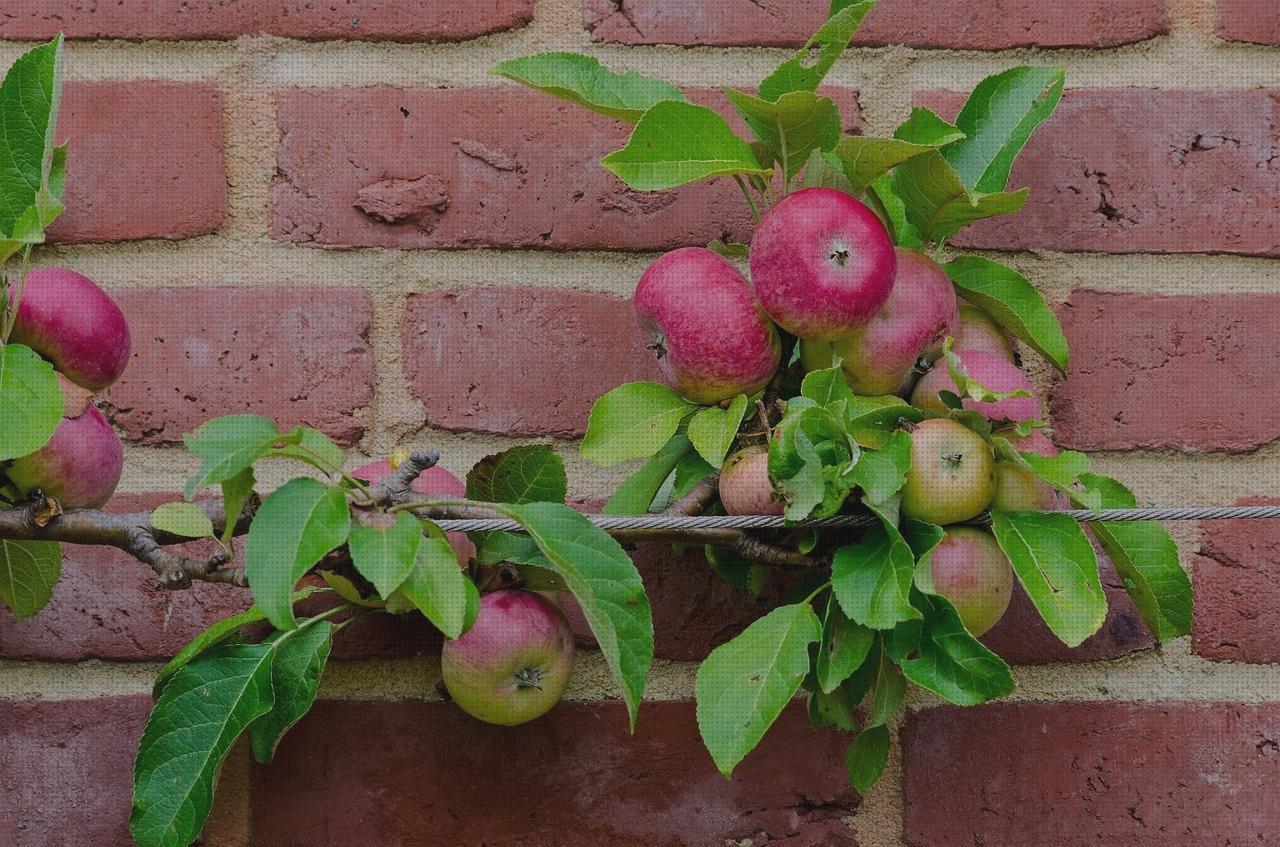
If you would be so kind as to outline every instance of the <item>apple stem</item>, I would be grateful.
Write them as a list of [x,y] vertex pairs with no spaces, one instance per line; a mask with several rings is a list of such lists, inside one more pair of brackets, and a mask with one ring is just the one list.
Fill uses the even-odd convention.
[[741,176],[735,174],[734,178],[738,185],[749,206],[755,221],[759,223],[761,215],[755,202],[751,196],[746,185]]

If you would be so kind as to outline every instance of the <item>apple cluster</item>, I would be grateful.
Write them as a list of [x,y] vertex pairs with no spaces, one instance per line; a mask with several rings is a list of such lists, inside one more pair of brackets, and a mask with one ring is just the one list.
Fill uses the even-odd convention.
[[37,489],[67,508],[96,508],[105,504],[115,491],[123,469],[123,446],[105,416],[93,405],[93,397],[113,384],[122,375],[129,358],[131,342],[127,321],[116,303],[91,280],[69,269],[36,269],[27,274],[10,341],[26,345],[54,365],[64,394],[64,416],[49,441],[38,451],[17,459],[1,471],[23,496]]
[[[771,207],[760,220],[749,250],[750,282],[731,261],[710,249],[684,248],[663,255],[643,273],[633,303],[641,332],[665,382],[690,402],[717,404],[765,390],[780,369],[783,345],[780,329],[797,338],[799,366],[806,372],[840,366],[852,391],[863,396],[898,395],[925,414],[910,430],[911,462],[901,494],[901,516],[945,527],[943,541],[931,552],[925,579],[955,606],[972,634],[982,635],[1001,618],[1011,599],[1013,576],[1008,560],[987,530],[965,524],[989,509],[1012,511],[1059,508],[1057,492],[1020,465],[998,460],[988,440],[955,418],[946,398],[983,417],[1018,450],[1053,456],[1057,448],[1037,429],[1020,435],[1017,426],[1044,417],[1030,381],[1021,370],[1013,340],[990,314],[960,299],[944,269],[922,252],[894,245],[879,216],[856,198],[832,188],[809,188],[792,193]],[[769,477],[768,449],[762,445],[744,446],[726,460],[719,482],[720,501],[728,514],[782,515],[786,506]],[[947,338],[961,370],[985,390],[981,401],[958,389],[943,354]]]

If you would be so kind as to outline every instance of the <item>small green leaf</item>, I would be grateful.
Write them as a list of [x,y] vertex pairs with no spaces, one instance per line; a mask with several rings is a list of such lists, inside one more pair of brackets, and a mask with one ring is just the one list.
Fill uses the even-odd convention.
[[1090,467],[1090,461],[1087,455],[1074,451],[1065,450],[1051,457],[1033,453],[1020,453],[1021,460],[1041,479],[1060,490],[1070,489],[1082,474],[1087,474]]
[[193,503],[183,502],[174,502],[161,505],[151,512],[150,521],[153,529],[188,538],[203,538],[213,536],[213,524],[204,511]]
[[[414,567],[423,538],[422,526],[419,520],[407,512],[401,512],[396,516],[394,524],[385,528],[358,523],[351,525],[348,542],[352,561],[357,571],[374,586],[380,596],[384,598],[401,585]],[[455,570],[457,561],[454,555]]]
[[651,457],[668,443],[683,421],[699,407],[685,400],[664,385],[650,382],[632,382],[614,388],[596,401],[590,414],[586,433],[581,445],[581,453],[586,459],[603,466],[610,466],[627,460]]
[[639,470],[626,479],[608,500],[602,510],[606,514],[643,514],[647,512],[659,490],[685,456],[696,454],[688,437],[683,433],[677,433]]
[[189,451],[203,460],[200,470],[187,481],[186,498],[193,499],[196,492],[207,486],[217,484],[230,479],[248,468],[282,438],[274,422],[265,418],[252,415],[233,415],[213,419],[200,426],[194,433],[183,436]]
[[0,421],[4,422],[0,429],[0,461],[22,457],[39,450],[53,435],[62,419],[63,409],[63,396],[53,367],[27,346],[19,344],[0,345]]
[[836,598],[832,595],[828,601],[819,649],[816,662],[816,673],[819,686],[824,693],[832,693],[861,666],[867,658],[874,641],[874,634],[871,630],[848,619],[841,609]]
[[884,725],[876,725],[869,728],[860,733],[849,746],[845,760],[845,769],[850,782],[857,791],[864,793],[880,778],[886,765],[891,741],[889,730]]
[[858,542],[838,549],[833,559],[832,574],[833,591],[846,615],[853,620],[872,629],[890,629],[900,622],[921,617],[909,601],[915,566],[915,560],[909,547],[892,522],[882,519],[880,526],[869,527]]
[[13,541],[0,539],[0,600],[9,607],[18,622],[39,612],[51,599],[53,590],[60,577],[62,561],[61,547],[57,542],[37,541]]
[[749,245],[735,242],[726,242],[719,240],[708,242],[707,248],[729,259],[746,259],[749,255]]
[[902,487],[911,464],[911,440],[909,434],[901,430],[891,432],[881,449],[864,451],[858,463],[853,470],[853,481],[863,492],[866,500],[873,503],[883,502],[898,492]]
[[871,695],[865,726],[870,727],[886,724],[901,708],[906,695],[906,680],[901,669],[883,650],[883,645],[879,645],[877,649],[867,661],[875,664],[875,671],[871,678]]
[[664,100],[685,101],[685,95],[675,86],[664,80],[646,77],[634,71],[619,74],[604,67],[592,57],[566,52],[549,52],[509,60],[496,65],[491,72],[607,116],[632,123],[636,123],[649,108]]
[[1011,268],[983,257],[961,256],[948,263],[945,268],[962,297],[986,311],[1004,327],[1047,359],[1065,375],[1068,365],[1068,344],[1056,315],[1031,283]]
[[859,457],[861,451],[832,411],[809,398],[801,396],[789,401],[786,414],[774,429],[769,455],[769,474],[786,503],[785,516],[791,520],[800,520],[813,515],[824,517],[837,512],[854,486],[851,472]]
[[895,431],[900,428],[903,420],[914,423],[924,419],[924,413],[895,396],[878,396],[874,397],[858,397],[855,404],[849,406],[846,415],[846,428],[861,446],[870,449],[884,449]]
[[735,133],[720,115],[708,108],[678,101],[664,101],[650,108],[640,120],[625,147],[604,157],[601,164],[631,187],[643,191],[660,190],[718,176],[749,174],[767,177],[771,172],[760,165],[749,144]]
[[235,534],[237,518],[243,510],[245,503],[253,491],[256,482],[252,466],[249,466],[221,482],[225,520],[224,530],[220,540],[224,547],[231,549],[231,541]]
[[854,396],[841,367],[833,367],[807,372],[802,381],[801,395],[814,401],[821,406],[830,408],[834,404],[842,400],[852,400]]
[[902,201],[907,221],[929,241],[942,242],[963,227],[982,219],[1016,212],[1022,208],[1030,191],[1026,188],[1013,192],[976,193],[969,189],[940,152],[931,151],[904,161],[892,173],[894,192]]
[[327,473],[333,474],[341,470],[344,458],[343,450],[326,435],[310,427],[297,427],[280,439],[284,443],[279,447],[270,449],[266,455],[294,458],[305,462]]
[[346,542],[350,528],[350,513],[346,499],[340,490],[308,478],[295,478],[270,494],[262,503],[249,530],[246,547],[246,574],[256,602],[277,629],[288,630],[295,626],[291,597],[295,582],[325,555]]
[[457,555],[445,539],[433,538],[422,538],[414,565],[399,589],[447,638],[458,638],[473,624],[478,605],[479,596],[476,587],[459,568]]
[[834,151],[854,193],[861,193],[877,179],[902,163],[964,137],[962,132],[927,109],[916,107],[906,123],[901,126],[893,138],[879,138],[867,136],[849,136],[840,140]]
[[828,151],[833,149],[840,138],[841,124],[839,110],[831,98],[819,97],[810,91],[795,91],[783,95],[775,101],[766,100],[726,87],[725,94],[748,125],[757,139],[767,146],[776,162],[782,164],[785,178],[790,181],[804,166],[814,151]]
[[965,628],[953,606],[942,597],[918,595],[927,611],[911,658],[901,658],[900,665],[903,673],[909,680],[957,705],[970,706],[1010,694],[1015,686],[1009,667],[1003,660],[971,635]]
[[917,250],[925,248],[924,237],[908,217],[904,201],[895,188],[893,173],[886,173],[875,179],[867,189],[866,198],[869,204],[878,209],[878,213],[885,222],[893,241],[897,245]]
[[309,711],[316,698],[319,683],[332,647],[333,626],[327,621],[318,621],[304,626],[297,635],[289,639],[276,651],[271,668],[271,682],[273,690],[273,704],[270,711],[253,721],[249,727],[251,746],[254,758],[263,765],[271,762],[277,746],[286,732]]
[[747,396],[738,395],[727,409],[717,406],[704,407],[694,414],[690,420],[687,431],[689,439],[701,457],[714,468],[720,468],[740,427],[747,408]]
[[514,447],[481,459],[467,475],[466,494],[468,499],[489,502],[520,503],[541,501],[564,502],[567,492],[567,479],[563,461],[547,444]]
[[696,711],[700,734],[718,769],[727,778],[736,766],[755,747],[801,686],[809,667],[809,647],[821,638],[821,623],[807,602],[778,608],[756,621],[737,637],[715,649],[699,667],[696,679]]
[[875,6],[876,0],[860,0],[836,11],[793,57],[783,63],[760,84],[759,97],[772,102],[790,92],[815,90],[847,46],[867,13]]
[[993,514],[992,529],[1027,594],[1049,627],[1067,646],[1075,647],[1099,630],[1106,618],[1107,601],[1099,579],[1094,549],[1077,522],[1067,515],[1023,512]]

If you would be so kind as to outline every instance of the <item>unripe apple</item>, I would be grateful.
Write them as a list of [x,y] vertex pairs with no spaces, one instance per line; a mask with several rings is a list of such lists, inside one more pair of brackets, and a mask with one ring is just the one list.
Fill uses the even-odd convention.
[[768,476],[768,451],[766,447],[754,446],[742,449],[729,458],[725,463],[719,479],[719,494],[726,513],[730,515],[783,515],[785,505],[775,492]]
[[123,445],[103,414],[94,406],[87,406],[79,417],[62,419],[50,440],[38,451],[15,460],[4,472],[23,495],[37,488],[68,509],[98,508],[107,503],[118,485],[123,467]]
[[[892,290],[884,306],[862,327],[849,336],[831,343],[831,351],[840,357],[847,381],[855,393],[866,395],[887,395],[909,389],[913,368],[921,357],[935,358],[940,352],[943,340],[954,331],[957,320],[957,303],[953,284],[941,267],[919,252],[897,247],[896,273]],[[807,346],[814,342],[801,342]]]
[[[1033,391],[1034,386],[1023,372],[1010,362],[988,353],[968,351],[957,354],[969,377],[994,392],[1009,392],[1018,390]],[[1035,420],[1042,416],[1040,403],[1034,396],[1008,397],[994,402],[980,402],[967,397],[962,398],[962,407],[978,412],[991,421],[1008,420],[1016,422]],[[940,390],[959,393],[944,360],[939,360],[935,367],[920,379],[911,395],[911,404],[922,410],[937,414],[947,414],[947,408],[939,397]]]
[[[1009,461],[997,461],[996,466],[996,489],[991,508],[998,511],[1033,511],[1060,509],[1066,506],[1064,497],[1050,485],[1020,465]],[[1052,457],[1058,454],[1058,448],[1039,430],[1032,430],[1026,437],[1009,434],[1005,436],[1016,450]]]
[[[435,495],[448,498],[465,498],[465,484],[448,470],[438,465],[434,465],[421,473],[410,486],[410,490],[416,493],[427,495]],[[476,554],[476,547],[465,532],[447,532],[446,537],[459,559],[461,566],[465,567]],[[391,461],[382,460],[367,464],[352,472],[352,476],[373,483],[379,482],[393,471]]]
[[569,683],[575,650],[573,633],[563,612],[541,595],[531,592],[507,589],[483,595],[475,624],[459,638],[444,642],[441,659],[443,681],[452,699],[467,713],[487,723],[511,726],[531,721],[549,711],[562,697]]
[[783,328],[802,339],[835,341],[865,325],[887,301],[894,284],[896,261],[893,245],[882,222],[868,207],[846,193],[831,188],[811,188],[792,193],[774,205],[761,219],[751,242],[750,257],[751,281],[767,313]]
[[1009,561],[994,538],[985,531],[970,527],[954,527],[946,530],[943,540],[929,553],[928,565],[934,591],[952,603],[968,631],[976,637],[989,631],[1003,616],[1011,600],[1014,575]]
[[986,353],[1016,364],[1014,345],[1008,334],[991,315],[975,305],[963,301],[958,304],[958,323],[954,334],[952,349],[956,352],[968,351]]
[[683,248],[665,254],[648,267],[638,283],[632,303],[648,350],[654,353],[660,374],[668,385],[691,402],[711,405],[744,394],[750,395],[765,388],[778,368],[781,352],[779,335],[742,274],[726,258],[706,248]]
[[95,392],[102,391],[118,379],[127,365],[131,344],[129,330],[124,315],[112,299],[89,279],[71,270],[51,268],[35,270],[28,273],[11,340],[28,346],[53,363],[55,368],[77,384]]
[[945,418],[934,418],[917,423],[911,432],[911,462],[902,491],[901,512],[903,516],[939,525],[944,525],[969,520],[989,508],[994,492],[994,458],[991,448],[983,438],[959,422]]

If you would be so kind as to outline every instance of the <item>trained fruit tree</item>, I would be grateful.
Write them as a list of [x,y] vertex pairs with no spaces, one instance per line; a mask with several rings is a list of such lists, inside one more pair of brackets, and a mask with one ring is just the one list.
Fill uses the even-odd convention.
[[[790,596],[704,660],[696,677],[697,720],[710,757],[727,777],[759,742],[787,704],[803,692],[814,724],[848,731],[847,776],[864,791],[885,768],[892,720],[912,683],[958,705],[980,704],[1014,690],[1009,666],[977,639],[1004,615],[1016,580],[1057,638],[1074,647],[1101,628],[1107,611],[1094,543],[1111,558],[1149,629],[1160,641],[1189,632],[1191,591],[1171,538],[1155,523],[1080,522],[1064,511],[1136,505],[1120,482],[1092,473],[1084,454],[1057,450],[1043,431],[1045,411],[1020,363],[1024,352],[1065,373],[1068,349],[1055,315],[1031,283],[1007,265],[948,249],[947,239],[974,221],[1019,211],[1028,191],[1006,187],[1016,154],[1061,98],[1065,75],[1057,68],[1018,67],[979,82],[953,121],[917,107],[889,139],[845,134],[836,104],[817,90],[875,0],[835,0],[826,24],[753,92],[725,89],[750,138],[666,81],[606,69],[590,57],[555,52],[502,62],[496,74],[634,126],[629,141],[601,163],[635,191],[665,190],[703,179],[735,182],[758,223],[751,241],[682,248],[656,259],[635,285],[636,343],[650,351],[661,381],[622,384],[596,401],[580,451],[598,465],[638,464],[603,507],[608,516],[660,516],[641,528],[609,527],[567,506],[565,466],[548,446],[520,446],[483,459],[461,481],[437,466],[435,453],[405,451],[349,472],[342,451],[321,432],[245,415],[210,420],[185,438],[200,463],[182,501],[134,516],[95,511],[113,492],[122,468],[121,444],[91,398],[119,377],[129,354],[129,331],[117,306],[94,283],[71,270],[27,270],[29,253],[58,212],[66,152],[54,146],[62,42],[47,43],[17,60],[0,90],[7,132],[0,136],[0,253],[20,258],[0,301],[0,597],[19,618],[39,612],[59,575],[60,542],[118,546],[152,567],[163,585],[180,590],[198,579],[252,591],[252,607],[207,629],[163,668],[136,761],[132,830],[139,845],[180,847],[197,839],[211,805],[219,764],[236,738],[247,733],[255,758],[268,762],[281,736],[310,709],[335,636],[370,615],[422,614],[444,634],[442,685],[457,706],[484,722],[519,725],[552,709],[569,684],[575,644],[556,592],[573,593],[636,724],[653,654],[653,621],[640,575],[619,542],[662,541],[704,549],[709,567],[746,593],[758,594],[771,568],[790,571]],[[260,498],[254,470],[264,462],[292,463],[304,472]],[[776,528],[754,529],[689,521],[690,516],[775,516]],[[446,521],[505,518],[498,528],[464,534]]]

